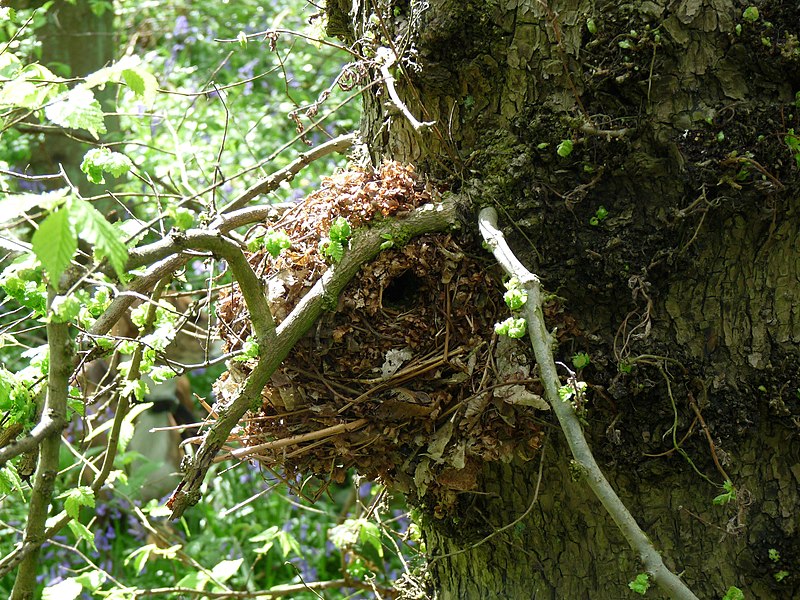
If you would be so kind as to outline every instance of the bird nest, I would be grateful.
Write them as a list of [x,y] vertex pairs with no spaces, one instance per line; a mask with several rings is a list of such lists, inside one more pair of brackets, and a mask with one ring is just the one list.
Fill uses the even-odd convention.
[[[391,247],[363,266],[338,299],[338,303],[298,342],[263,391],[262,407],[243,423],[238,439],[254,450],[249,456],[294,482],[312,474],[324,481],[342,482],[349,467],[433,506],[442,514],[452,507],[458,493],[477,488],[482,464],[488,461],[509,461],[513,458],[531,459],[544,437],[534,409],[547,409],[531,376],[530,358],[524,344],[494,335],[493,325],[507,316],[499,282],[485,252],[468,236],[445,233],[414,238],[401,248]],[[265,228],[286,231],[293,245],[276,259],[264,250],[248,255],[249,262],[264,283],[275,319],[280,323],[329,266],[318,245],[336,218],[342,215],[355,229],[391,217],[398,218],[419,206],[436,200],[437,192],[415,175],[412,167],[388,161],[377,171],[350,170],[326,179],[319,190]],[[235,286],[221,296],[218,311],[221,335],[229,352],[240,349],[253,330],[241,292]],[[228,402],[256,362],[234,362],[216,384],[217,397]]]

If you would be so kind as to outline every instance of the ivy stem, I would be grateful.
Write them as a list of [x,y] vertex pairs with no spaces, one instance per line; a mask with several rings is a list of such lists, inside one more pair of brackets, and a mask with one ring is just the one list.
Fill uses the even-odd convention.
[[596,462],[584,435],[580,421],[571,403],[560,399],[558,391],[561,384],[557,374],[552,348],[554,342],[545,325],[542,307],[541,288],[539,278],[530,272],[515,256],[497,225],[497,212],[493,207],[481,209],[478,220],[481,234],[500,265],[509,276],[517,278],[529,296],[523,308],[531,343],[539,369],[546,397],[554,412],[564,433],[575,461],[581,466],[587,483],[615,522],[633,550],[637,552],[646,571],[663,591],[673,600],[699,600],[682,580],[665,566],[660,555],[606,479]]

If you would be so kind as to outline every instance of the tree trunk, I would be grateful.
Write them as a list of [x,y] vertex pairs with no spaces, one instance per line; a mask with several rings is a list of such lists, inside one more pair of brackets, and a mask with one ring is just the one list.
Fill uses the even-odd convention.
[[[586,351],[592,363],[579,374],[591,386],[587,434],[605,474],[667,561],[700,598],[721,598],[731,585],[741,588],[749,600],[800,596],[798,517],[800,513],[800,265],[797,185],[800,181],[800,122],[795,92],[800,84],[799,26],[796,3],[771,1],[694,0],[624,3],[618,0],[488,0],[372,1],[328,0],[329,32],[349,40],[364,56],[375,57],[368,78],[383,78],[388,47],[400,59],[390,69],[400,102],[392,99],[386,82],[365,93],[363,135],[376,162],[385,157],[408,162],[480,205],[495,204],[518,253],[563,305],[547,325],[560,328],[558,358],[571,367],[572,355]],[[457,515],[423,517],[432,582],[440,598],[634,598],[627,584],[642,569],[614,525],[571,468],[567,446],[554,430],[545,451],[537,501],[527,517],[506,529],[531,506],[537,486],[538,462],[484,465],[479,491],[460,495]],[[736,499],[712,505],[728,477],[735,488]],[[406,114],[435,125],[414,128]]]
[[[51,69],[56,75],[64,77],[84,77],[111,63],[118,49],[114,28],[115,11],[111,7],[98,15],[92,9],[90,2],[82,0],[74,3],[56,2],[46,10],[46,22],[37,32],[41,45],[41,63]],[[80,135],[69,135],[61,129],[44,133],[31,158],[30,170],[35,174],[54,174],[62,167],[72,183],[76,186],[85,198],[105,193],[108,186],[93,185],[79,169],[84,155],[92,146],[80,141]],[[103,89],[94,91],[106,114],[105,122],[108,133],[102,137],[105,142],[113,141],[120,128],[116,114],[115,86],[107,86]],[[28,1],[21,0],[10,4],[19,8],[36,8],[45,3],[39,0]],[[56,187],[64,187],[64,181],[57,180]]]

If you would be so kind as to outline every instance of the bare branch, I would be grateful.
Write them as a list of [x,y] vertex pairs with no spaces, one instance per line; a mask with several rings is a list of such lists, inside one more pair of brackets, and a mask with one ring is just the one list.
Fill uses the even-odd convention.
[[185,235],[181,234],[174,235],[175,244],[180,247],[187,248],[208,250],[227,261],[235,279],[239,285],[250,313],[251,320],[258,340],[267,340],[271,343],[275,338],[275,323],[272,315],[260,281],[253,271],[240,248],[234,243],[220,234],[212,231],[190,230]]
[[671,598],[679,600],[697,600],[697,598],[682,581],[664,565],[662,558],[608,482],[596,462],[585,438],[580,421],[577,416],[571,402],[561,400],[558,393],[560,385],[551,349],[552,339],[545,326],[541,303],[541,293],[539,279],[525,268],[515,257],[497,226],[497,213],[493,207],[482,209],[479,215],[479,228],[484,239],[507,274],[519,279],[528,294],[524,309],[530,338],[547,398],[562,428],[573,456],[585,471],[586,482],[611,516],[633,550],[637,552],[646,570],[662,590]]
[[290,181],[295,175],[312,162],[334,152],[342,152],[349,148],[356,140],[356,134],[346,134],[328,141],[302,154],[285,167],[258,182],[232,201],[222,209],[221,213],[227,213],[243,207],[251,200],[257,196],[266,194],[277,189],[283,181]]

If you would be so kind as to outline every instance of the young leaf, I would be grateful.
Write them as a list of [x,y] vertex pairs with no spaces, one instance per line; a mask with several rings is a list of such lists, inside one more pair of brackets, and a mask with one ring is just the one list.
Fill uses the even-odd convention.
[[153,105],[158,87],[157,79],[149,72],[140,66],[123,70],[122,77],[134,93],[138,96],[142,98],[144,104],[149,108]]
[[332,222],[330,230],[330,240],[339,242],[343,244],[347,242],[352,232],[351,227],[346,218],[339,216]]
[[573,141],[566,139],[561,141],[561,143],[557,147],[557,154],[562,157],[567,157],[572,153],[574,146]]
[[128,255],[127,248],[121,240],[119,231],[98,211],[89,203],[81,199],[73,199],[69,208],[69,218],[74,228],[78,231],[81,238],[93,245],[100,257],[107,257],[118,276],[122,278]]
[[77,249],[77,236],[70,219],[68,209],[59,209],[44,220],[34,234],[32,240],[33,251],[48,273],[51,283],[56,284],[74,256]]
[[638,594],[645,595],[650,586],[648,574],[644,573],[639,573],[633,581],[629,582],[628,586],[632,590]]
[[73,600],[81,594],[83,588],[82,585],[73,578],[68,578],[52,586],[46,587],[42,592],[42,600]]
[[66,128],[85,129],[97,140],[98,134],[107,132],[104,122],[104,115],[101,107],[91,90],[84,87],[76,87],[60,99],[45,107],[45,116],[55,124]]
[[223,560],[212,568],[212,574],[215,580],[223,583],[232,577],[239,569],[244,559],[240,558],[239,559],[229,560]]
[[76,520],[72,520],[68,522],[69,528],[78,540],[86,541],[92,550],[97,551],[94,538],[94,534],[83,524]]
[[282,251],[291,247],[291,240],[287,234],[283,231],[269,231],[263,238],[263,245],[273,258],[277,258]]
[[99,148],[93,148],[86,153],[80,167],[82,172],[86,174],[90,182],[97,184],[105,184],[103,173],[110,173],[113,177],[118,177],[128,172],[132,166],[130,159],[126,156],[122,154],[114,152],[104,147]]
[[77,486],[58,496],[58,498],[65,498],[64,504],[67,514],[74,519],[78,519],[81,506],[95,507],[95,501],[94,492],[89,486]]

